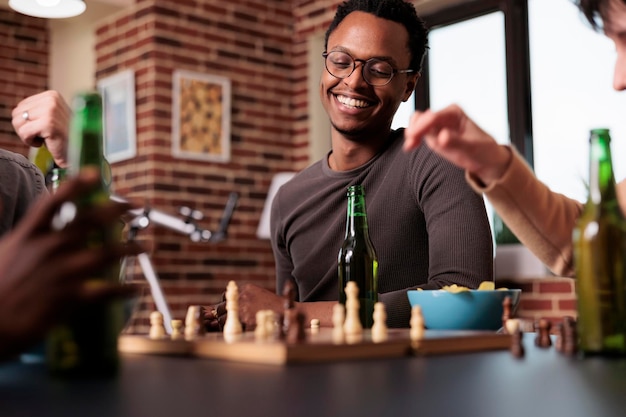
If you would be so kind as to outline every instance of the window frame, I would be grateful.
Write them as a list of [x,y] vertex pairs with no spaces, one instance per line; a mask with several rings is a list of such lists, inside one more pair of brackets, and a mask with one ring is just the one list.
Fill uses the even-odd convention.
[[[504,14],[505,30],[507,102],[507,110],[511,144],[515,147],[526,160],[532,168],[534,163],[533,149],[531,92],[528,14],[528,7],[527,0],[478,0],[452,5],[421,16],[430,31],[446,26],[465,21],[491,13],[499,11]],[[429,74],[429,65],[428,54],[425,55],[421,79],[416,88],[415,95],[415,109],[424,110],[430,107]]]

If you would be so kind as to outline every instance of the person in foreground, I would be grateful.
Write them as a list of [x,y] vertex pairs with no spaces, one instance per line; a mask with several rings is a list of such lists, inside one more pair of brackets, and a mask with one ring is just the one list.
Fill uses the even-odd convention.
[[64,202],[75,200],[96,186],[100,180],[99,171],[89,169],[62,185],[55,194],[42,197],[35,203],[16,227],[0,239],[0,320],[0,361],[20,352],[41,340],[49,328],[78,305],[124,295],[132,291],[132,287],[115,285],[94,287],[85,285],[85,281],[93,270],[120,260],[122,256],[135,255],[141,251],[137,245],[114,244],[109,246],[87,248],[87,239],[91,232],[106,225],[113,224],[129,209],[129,205],[112,202],[92,208],[83,212],[61,230],[52,230],[51,225],[52,220]]
[[[427,45],[427,31],[411,3],[400,0],[349,0],[340,5],[326,35],[325,51],[321,58],[325,60],[326,70],[321,76],[320,97],[331,123],[331,150],[326,157],[299,173],[279,190],[273,202],[271,217],[271,241],[276,263],[276,292],[281,295],[284,284],[291,281],[296,289],[297,306],[309,319],[318,318],[322,326],[332,326],[332,308],[339,296],[337,256],[344,239],[348,186],[358,184],[364,185],[370,235],[378,256],[378,278],[379,300],[386,304],[389,327],[409,327],[410,312],[407,289],[437,289],[445,285],[455,284],[475,288],[483,281],[493,279],[493,256],[492,239],[484,202],[465,182],[462,171],[424,146],[409,154],[402,152],[403,130],[391,131],[392,120],[401,102],[406,101],[415,89]],[[256,310],[267,309],[283,312],[283,301],[281,296],[248,283],[240,287],[239,318],[247,326],[254,327]],[[205,309],[208,329],[218,328],[225,320],[224,303]]]
[[[45,91],[22,100],[12,111],[12,124],[17,134],[24,143],[30,146],[40,147],[45,142],[57,165],[64,167],[67,165],[65,156],[67,151],[67,132],[71,111],[59,93],[55,91]],[[46,185],[43,174],[35,165],[22,155],[0,148],[0,236],[4,235],[16,225],[39,196],[47,193]]]
[[[581,203],[551,190],[536,178],[530,168],[516,151],[509,146],[501,145],[468,118],[460,107],[452,105],[438,112],[428,111],[415,113],[405,133],[404,150],[418,149],[423,141],[436,152],[465,170],[467,182],[478,192],[485,193],[499,215],[520,240],[532,251],[557,275],[574,276],[573,262],[572,231],[583,207]],[[626,0],[579,0],[575,2],[595,30],[600,29],[597,17],[601,19],[605,35],[614,42],[617,54],[614,73],[613,88],[619,91],[626,90]],[[618,199],[622,210],[626,216],[626,179],[617,184]]]

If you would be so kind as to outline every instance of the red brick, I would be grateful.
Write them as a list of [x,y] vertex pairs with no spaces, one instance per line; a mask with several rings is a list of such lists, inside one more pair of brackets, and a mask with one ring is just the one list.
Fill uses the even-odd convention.
[[564,281],[542,282],[541,283],[542,279],[540,279],[538,285],[539,283],[539,293],[565,293],[569,294],[573,292],[574,288],[573,287],[573,280]]
[[526,298],[522,297],[520,301],[519,308],[527,311],[534,310],[552,310],[553,304],[551,300],[539,299]]

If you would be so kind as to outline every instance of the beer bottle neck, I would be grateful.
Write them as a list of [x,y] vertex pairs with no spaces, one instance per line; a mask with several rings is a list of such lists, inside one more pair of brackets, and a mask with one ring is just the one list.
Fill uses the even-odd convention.
[[346,228],[346,237],[359,235],[368,235],[367,214],[366,216],[365,197],[361,186],[353,186],[349,188],[348,195],[347,221]]
[[615,182],[610,147],[610,137],[606,134],[597,134],[591,136],[590,143],[590,164],[589,187],[589,198],[592,203],[597,204],[606,201],[616,199]]
[[82,168],[88,166],[94,166],[102,168],[104,164],[102,128],[102,104],[101,97],[96,93],[89,93],[78,96],[74,101],[74,115],[70,127],[70,133],[69,162],[72,173],[76,173]]

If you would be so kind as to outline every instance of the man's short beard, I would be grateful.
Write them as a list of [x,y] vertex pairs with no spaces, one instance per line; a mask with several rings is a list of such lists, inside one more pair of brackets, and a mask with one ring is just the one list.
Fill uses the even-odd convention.
[[338,126],[331,122],[332,127],[339,133],[344,136],[351,139],[356,140],[357,140],[362,137],[365,136],[370,129],[363,128],[359,129],[352,129],[348,130],[339,128]]

